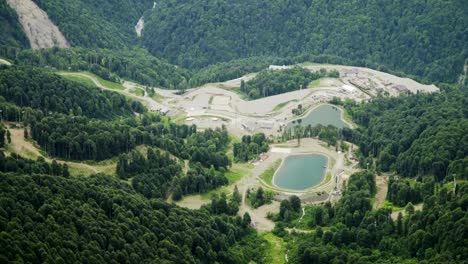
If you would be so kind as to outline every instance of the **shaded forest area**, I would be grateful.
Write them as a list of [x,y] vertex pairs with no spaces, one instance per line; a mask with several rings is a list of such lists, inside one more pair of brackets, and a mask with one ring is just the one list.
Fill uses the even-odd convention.
[[[468,258],[465,241],[467,212],[466,201],[468,197],[467,192],[468,185],[464,184],[460,185],[455,192],[445,187],[439,188],[427,188],[428,193],[424,197],[424,205],[422,211],[415,211],[411,205],[407,207],[407,216],[403,218],[401,212],[395,221],[390,217],[391,209],[387,208],[372,210],[371,202],[376,190],[373,172],[364,171],[351,176],[347,188],[339,202],[334,206],[325,205],[313,206],[311,214],[304,217],[310,221],[308,225],[316,228],[311,234],[295,234],[295,242],[290,250],[290,263],[297,263],[442,263],[460,263]],[[274,232],[283,236],[285,231],[278,227],[284,226],[280,222]]]
[[15,56],[15,63],[21,65],[42,67],[68,71],[89,71],[107,80],[119,82],[123,79],[132,80],[144,85],[161,87],[168,89],[178,89],[187,82],[190,77],[190,73],[186,70],[178,68],[153,56],[143,49],[131,49],[117,50],[76,48],[68,49],[54,49],[28,50],[22,51]]
[[453,173],[463,179],[468,179],[468,111],[466,107],[468,103],[468,90],[466,86],[441,85],[442,92],[430,94],[421,94],[388,98],[379,97],[366,104],[345,103],[346,109],[360,126],[356,131],[351,131],[344,136],[349,140],[357,143],[363,156],[362,163],[372,162],[371,158],[375,158],[375,165],[378,171],[386,172],[395,170],[399,175],[412,177],[429,175],[433,175],[436,181],[451,180]]
[[17,50],[25,48],[29,48],[29,42],[18,19],[16,12],[7,4],[6,0],[0,0],[0,23],[1,27],[0,34],[0,55],[7,57],[11,54],[14,54]]
[[313,1],[285,1],[281,0],[267,1],[224,1],[210,2],[200,0],[188,2],[172,0],[159,3],[154,11],[145,20],[146,27],[143,42],[150,52],[157,56],[168,59],[171,63],[190,68],[203,67],[214,63],[253,56],[297,57],[298,60],[331,63],[332,61],[318,61],[322,55],[329,55],[328,60],[334,57],[344,58],[343,63],[399,71],[418,76],[429,81],[455,82],[462,70],[464,59],[468,57],[466,28],[468,28],[467,8],[464,2],[459,0],[450,1],[424,0],[402,1],[365,1],[351,0],[330,2],[325,0]]
[[19,261],[32,263],[43,262],[64,263],[68,262],[115,263],[135,262],[182,263],[247,263],[252,260],[262,264],[265,257],[266,242],[258,237],[239,216],[212,215],[206,210],[188,210],[154,199],[147,199],[135,193],[128,185],[108,176],[101,175],[69,179],[58,176],[40,175],[31,176],[0,173],[1,206],[0,213],[0,261],[4,263]]

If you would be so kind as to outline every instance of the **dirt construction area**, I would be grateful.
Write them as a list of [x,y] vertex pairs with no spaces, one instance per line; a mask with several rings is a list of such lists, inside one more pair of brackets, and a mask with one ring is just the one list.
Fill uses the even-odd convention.
[[[412,80],[365,68],[335,65],[319,65],[310,63],[299,65],[312,71],[318,71],[322,69],[339,71],[340,78],[324,78],[313,82],[305,89],[295,91],[250,101],[246,100],[231,89],[240,87],[241,80],[247,81],[255,77],[255,73],[248,74],[240,78],[224,82],[209,84],[189,90],[184,95],[176,95],[174,91],[156,89],[156,93],[160,93],[164,97],[158,102],[161,107],[175,110],[184,113],[189,117],[206,116],[214,116],[230,121],[226,124],[231,133],[238,136],[260,132],[270,135],[276,134],[280,127],[294,118],[292,110],[300,104],[305,110],[336,97],[343,99],[352,99],[358,101],[366,101],[380,94],[391,96],[396,96],[402,93],[431,92],[437,92],[438,88],[433,85],[425,85]],[[206,120],[201,120],[202,128],[218,127],[220,123],[214,122],[210,125]],[[196,119],[188,121],[196,124]],[[285,66],[280,69],[287,68],[293,66]]]
[[[224,82],[208,84],[198,88],[190,89],[184,94],[180,95],[173,91],[154,88],[158,98],[156,99],[149,97],[147,92],[140,96],[130,93],[137,85],[129,81],[122,83],[127,89],[118,92],[141,101],[146,104],[151,111],[160,111],[166,113],[176,113],[186,117],[186,124],[194,124],[202,129],[219,127],[223,125],[233,134],[238,137],[248,134],[262,132],[268,135],[277,135],[281,127],[296,118],[291,111],[301,105],[303,109],[309,110],[336,97],[343,99],[351,99],[359,102],[366,101],[379,94],[394,96],[404,93],[429,92],[437,92],[438,88],[433,85],[425,85],[412,80],[365,68],[335,65],[321,65],[307,63],[299,65],[312,71],[318,71],[322,69],[339,71],[340,78],[322,78],[311,83],[308,88],[250,101],[246,100],[231,88],[237,88],[242,80],[247,81],[255,77],[255,73],[248,74],[240,78]],[[90,79],[103,89],[108,89],[99,83],[95,78],[79,73],[72,73]],[[289,68],[293,66],[284,66],[279,69]],[[144,91],[145,86],[137,86]]]

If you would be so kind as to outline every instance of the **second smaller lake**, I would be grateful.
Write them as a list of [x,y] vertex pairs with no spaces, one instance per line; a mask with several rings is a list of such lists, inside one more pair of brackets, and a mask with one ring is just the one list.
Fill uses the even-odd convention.
[[318,154],[308,154],[304,155],[296,155],[288,156],[284,161],[274,177],[274,184],[281,188],[293,190],[304,190],[310,188],[319,184],[324,178],[326,170],[328,159],[326,156]]
[[[304,127],[310,124],[313,127],[319,124],[326,126],[331,125],[340,128],[349,127],[349,125],[341,119],[341,114],[342,110],[332,105],[327,104],[323,104],[314,109],[303,118],[301,125]],[[293,127],[294,125],[292,122],[288,124],[288,127]]]

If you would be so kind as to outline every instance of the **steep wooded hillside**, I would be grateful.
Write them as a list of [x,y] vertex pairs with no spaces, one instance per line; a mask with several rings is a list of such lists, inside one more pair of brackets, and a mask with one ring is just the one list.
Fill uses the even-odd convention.
[[89,0],[62,1],[54,0],[34,0],[49,16],[61,30],[72,46],[77,46],[95,48],[121,48],[135,44],[137,38],[134,27],[138,20],[146,10],[151,8],[153,4],[153,0],[97,0],[99,1]]
[[329,1],[322,0],[290,1],[277,0],[269,1],[252,0],[231,1],[223,0],[214,2],[201,0],[189,1],[170,0],[159,3],[145,20],[144,44],[153,54],[169,59],[172,63],[189,67],[199,67],[222,61],[227,61],[241,57],[268,55],[284,57],[300,55],[305,59],[324,54],[345,58],[349,63],[365,65],[369,64],[406,72],[432,80],[443,81],[455,81],[462,70],[463,62],[468,55],[468,7],[462,0],[440,1],[433,0],[389,1],[363,1],[359,0]]
[[7,4],[6,0],[0,0],[0,51],[0,55],[6,55],[7,49],[11,49],[24,48],[29,47],[28,39],[27,39],[19,22],[18,17],[15,11]]

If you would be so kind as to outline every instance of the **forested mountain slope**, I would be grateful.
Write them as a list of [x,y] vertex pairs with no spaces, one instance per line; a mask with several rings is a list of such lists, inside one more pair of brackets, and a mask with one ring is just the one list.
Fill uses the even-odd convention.
[[169,89],[177,89],[184,80],[189,79],[189,72],[170,64],[155,57],[150,54],[144,49],[137,48],[133,49],[116,50],[102,49],[78,48],[65,49],[60,49],[23,50],[15,57],[15,64],[50,68],[51,67],[61,70],[76,71],[89,71],[105,79],[117,82],[121,79],[129,79],[144,85],[161,87]]
[[7,53],[7,49],[25,48],[29,47],[29,43],[18,20],[16,12],[7,4],[6,0],[0,0],[0,52],[0,56],[5,56],[6,54],[1,53]]
[[132,102],[123,96],[116,93],[104,91],[65,79],[55,74],[36,68],[11,66],[0,68],[0,95],[10,102],[20,107],[29,107],[41,110],[46,114],[57,113],[80,115],[97,118],[110,118],[123,115],[132,115],[134,111],[143,111],[143,107],[140,103]]
[[391,209],[387,208],[372,210],[372,198],[376,191],[375,178],[373,174],[368,172],[361,172],[351,176],[347,189],[339,202],[333,206],[329,204],[312,206],[312,218],[308,225],[316,227],[315,232],[295,236],[289,254],[291,263],[325,264],[330,263],[458,263],[465,263],[468,256],[466,249],[467,202],[468,197],[467,190],[468,185],[462,184],[455,190],[444,187],[434,188],[434,185],[427,185],[425,189],[424,205],[421,211],[415,211],[413,206],[408,206],[407,217],[398,216],[395,221],[391,216]]
[[248,225],[240,217],[216,216],[210,215],[206,210],[194,211],[180,208],[155,199],[149,200],[135,193],[130,186],[108,176],[99,175],[94,177],[66,178],[58,176],[40,175],[29,176],[0,173],[1,206],[0,213],[0,262],[59,263],[205,263],[247,263],[251,260],[262,263],[262,241],[256,239]]
[[54,0],[34,0],[43,10],[47,12],[52,21],[58,26],[72,46],[77,46],[95,48],[121,48],[135,44],[137,38],[134,27],[138,20],[146,10],[151,8],[153,4],[153,0],[83,0],[66,1]]
[[[177,125],[154,113],[145,113],[141,104],[129,101],[123,96],[71,81],[43,69],[18,66],[0,66],[0,110],[2,121],[0,133],[0,262],[57,263],[69,262],[110,263],[152,262],[159,263],[246,263],[268,263],[265,248],[269,245],[250,228],[250,218],[235,216],[237,209],[227,213],[221,210],[213,214],[209,207],[198,210],[186,210],[164,202],[168,192],[175,188],[179,197],[187,193],[202,192],[227,183],[224,174],[230,163],[225,153],[229,139],[226,129],[208,130],[198,133],[195,126]],[[91,177],[71,177],[66,164],[46,161],[42,157],[32,160],[19,156],[10,149],[9,129],[24,126],[24,140],[37,142],[48,157],[59,157],[63,159],[98,159],[115,157],[120,154],[117,171],[120,178],[102,175],[87,175]],[[138,144],[149,144],[146,157],[136,150],[129,153]],[[190,159],[190,169],[183,175],[179,159]],[[221,200],[216,204],[221,208],[231,208],[231,201]],[[134,111],[144,113],[135,118]]]
[[303,55],[303,59],[325,54],[344,58],[354,64],[375,64],[423,77],[433,81],[455,81],[462,70],[463,62],[468,55],[468,5],[462,0],[439,1],[435,0],[387,1],[363,1],[359,0],[329,1],[321,0],[291,1],[275,0],[269,1],[251,0],[231,1],[223,0],[214,2],[201,0],[189,1],[168,0],[160,3],[145,20],[144,44],[153,54],[169,59],[172,63],[192,68],[243,57],[264,55],[283,56],[294,56]]
[[418,176],[433,175],[436,181],[451,180],[452,174],[456,174],[458,178],[468,179],[468,113],[467,106],[468,91],[467,87],[447,86],[442,86],[442,93],[412,95],[393,98],[376,98],[369,103],[352,106],[347,106],[348,111],[356,122],[362,126],[348,138],[357,143],[363,156],[368,158],[363,163],[372,162],[371,158],[376,158],[376,168],[382,172],[395,171],[400,175],[412,177]]
[[[232,163],[225,153],[230,140],[228,132],[225,128],[212,130],[197,131],[196,125],[189,126],[185,124],[177,125],[155,113],[148,113],[140,102],[133,101],[115,92],[104,91],[97,88],[66,79],[49,71],[32,67],[20,66],[1,66],[0,71],[0,110],[3,122],[23,122],[25,139],[33,139],[50,158],[58,158],[64,160],[91,160],[98,161],[120,157],[116,172],[124,180],[130,179],[136,190],[149,198],[165,198],[171,189],[175,188],[179,198],[186,194],[203,192],[228,183],[224,173]],[[182,174],[179,160],[190,160],[190,168],[186,173]],[[148,147],[146,159],[135,148],[143,145]],[[5,140],[5,136],[8,132],[1,125],[0,130],[1,139]]]

